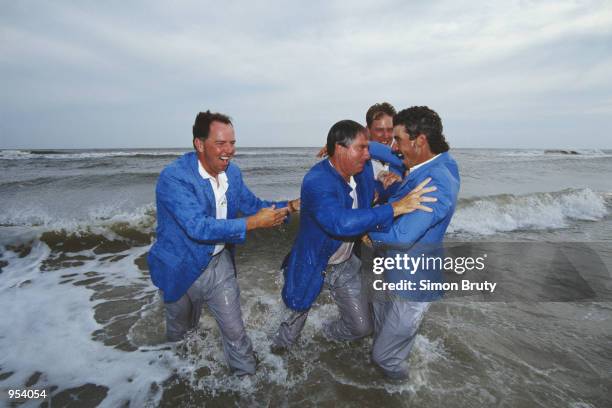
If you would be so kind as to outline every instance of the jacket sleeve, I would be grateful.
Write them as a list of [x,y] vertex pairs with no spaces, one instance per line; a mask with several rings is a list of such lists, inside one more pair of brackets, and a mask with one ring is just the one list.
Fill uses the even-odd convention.
[[176,222],[191,239],[211,243],[239,243],[244,242],[246,235],[246,219],[242,218],[230,219],[218,219],[205,213],[201,203],[197,199],[191,185],[185,181],[172,175],[162,172],[157,185],[156,191],[158,206],[163,206],[172,216]]
[[312,208],[312,212],[316,221],[325,232],[336,237],[354,237],[370,231],[385,231],[389,229],[393,220],[393,208],[388,204],[374,208],[364,209],[346,209],[334,186],[327,183],[318,183],[313,179],[303,185],[302,194],[303,204]]
[[377,142],[370,141],[368,144],[370,154],[373,159],[385,162],[389,164],[389,168],[398,175],[403,176],[403,174],[406,169],[401,159],[393,153],[391,149],[387,146]]
[[428,230],[439,222],[444,219],[452,207],[451,195],[447,188],[441,183],[434,181],[430,184],[437,186],[438,190],[427,194],[427,196],[436,197],[437,201],[433,203],[423,203],[434,210],[429,212],[418,210],[403,215],[397,218],[390,229],[386,232],[373,232],[369,234],[370,237],[375,244],[398,244],[411,245],[419,241]]

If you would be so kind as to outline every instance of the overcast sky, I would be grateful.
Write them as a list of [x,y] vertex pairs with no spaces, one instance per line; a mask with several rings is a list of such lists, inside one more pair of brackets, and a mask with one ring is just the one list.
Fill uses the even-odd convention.
[[0,6],[0,148],[65,148],[182,147],[191,145],[191,127],[197,111],[209,109],[229,114],[234,120],[239,146],[322,146],[329,128],[337,120],[350,118],[364,123],[366,109],[375,102],[390,101],[397,109],[426,104],[441,114],[447,138],[453,147],[582,148],[612,148],[612,1],[480,1],[435,1],[431,2],[379,1],[226,2],[221,6],[203,1],[183,2],[155,1],[40,1],[3,1]]

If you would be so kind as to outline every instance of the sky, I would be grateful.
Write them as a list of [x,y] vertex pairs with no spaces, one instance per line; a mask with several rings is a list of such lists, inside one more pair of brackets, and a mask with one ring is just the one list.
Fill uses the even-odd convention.
[[0,149],[187,147],[191,145],[191,128],[197,112],[209,109],[230,115],[234,123],[238,146],[323,146],[329,127],[338,120],[351,119],[364,123],[367,107],[386,100],[399,109],[424,104],[437,111],[443,120],[445,134],[452,147],[496,148],[612,148],[612,1],[441,1],[419,2],[395,1],[259,1],[255,2],[159,1],[19,1],[0,2]]

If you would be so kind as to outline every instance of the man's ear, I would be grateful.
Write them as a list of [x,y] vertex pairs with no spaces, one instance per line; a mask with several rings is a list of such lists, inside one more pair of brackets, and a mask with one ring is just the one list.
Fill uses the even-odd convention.
[[196,151],[200,152],[200,153],[204,151],[204,141],[199,138],[195,138],[194,141],[194,146],[196,150]]
[[427,144],[427,138],[425,134],[422,133],[417,136],[416,141],[416,142],[419,147],[425,146],[423,145]]

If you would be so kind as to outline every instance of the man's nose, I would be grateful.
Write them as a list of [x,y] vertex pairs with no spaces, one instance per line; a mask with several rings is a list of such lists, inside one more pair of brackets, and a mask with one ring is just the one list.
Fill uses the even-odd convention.
[[364,160],[369,160],[371,157],[369,151],[369,149],[366,149],[365,152],[365,156]]
[[399,150],[398,143],[392,143],[392,144],[391,148],[393,152],[399,152]]

